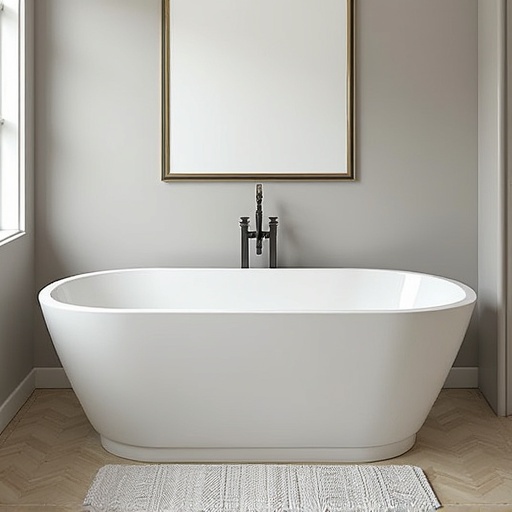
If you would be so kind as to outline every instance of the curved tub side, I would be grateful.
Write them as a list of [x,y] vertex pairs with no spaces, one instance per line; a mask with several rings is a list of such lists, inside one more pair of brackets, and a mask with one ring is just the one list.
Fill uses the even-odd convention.
[[180,460],[225,460],[227,453],[238,460],[262,460],[272,452],[274,460],[324,460],[352,461],[376,460],[397,455],[410,447],[440,390],[458,351],[470,318],[473,303],[462,307],[437,311],[397,314],[305,314],[143,313],[139,314],[74,311],[43,306],[52,339],[72,384],[94,428],[101,434],[106,448],[122,456],[143,460],[167,461]]

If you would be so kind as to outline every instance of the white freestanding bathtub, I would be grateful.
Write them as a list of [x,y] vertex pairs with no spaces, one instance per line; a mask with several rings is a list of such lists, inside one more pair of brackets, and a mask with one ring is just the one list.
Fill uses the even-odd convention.
[[410,449],[447,376],[465,334],[476,298],[474,291],[461,283],[433,276],[409,272],[360,269],[190,269],[165,268],[106,271],[75,276],[50,284],[38,295],[51,337],[71,384],[106,450],[125,458],[147,461],[282,461],[370,461],[394,457]]

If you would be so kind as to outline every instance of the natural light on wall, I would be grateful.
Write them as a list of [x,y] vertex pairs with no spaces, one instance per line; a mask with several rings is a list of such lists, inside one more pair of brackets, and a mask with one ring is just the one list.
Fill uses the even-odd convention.
[[24,22],[24,4],[23,0],[0,0],[0,124],[0,244],[22,234],[24,229],[24,171],[24,92],[23,88],[24,80]]

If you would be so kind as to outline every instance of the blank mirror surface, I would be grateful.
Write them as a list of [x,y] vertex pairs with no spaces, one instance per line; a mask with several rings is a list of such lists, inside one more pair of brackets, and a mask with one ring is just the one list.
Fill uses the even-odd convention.
[[162,96],[163,114],[162,154],[163,180],[187,179],[354,179],[353,119],[354,115],[354,61],[353,36],[354,0],[163,0]]

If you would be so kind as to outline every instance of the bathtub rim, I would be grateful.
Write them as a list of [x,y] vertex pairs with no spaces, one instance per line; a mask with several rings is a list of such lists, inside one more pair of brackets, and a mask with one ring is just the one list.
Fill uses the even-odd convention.
[[[47,306],[55,309],[78,312],[86,312],[98,314],[183,314],[256,314],[260,315],[269,314],[288,314],[292,315],[301,314],[320,314],[324,315],[337,314],[406,314],[439,311],[455,309],[475,303],[477,299],[476,293],[471,287],[457,280],[438,275],[412,271],[392,269],[345,267],[296,267],[274,269],[262,268],[243,269],[230,267],[130,267],[95,271],[72,275],[52,282],[43,287],[38,294],[40,306]],[[77,305],[59,301],[52,296],[53,291],[69,282],[84,278],[118,273],[170,271],[182,271],[213,272],[217,271],[244,272],[302,271],[304,270],[326,272],[335,270],[379,272],[386,273],[393,273],[439,279],[453,284],[461,288],[465,294],[464,298],[458,301],[440,305],[420,308],[398,309],[300,309],[294,310],[272,309],[247,309],[229,310],[225,309],[175,308],[112,308]]]

